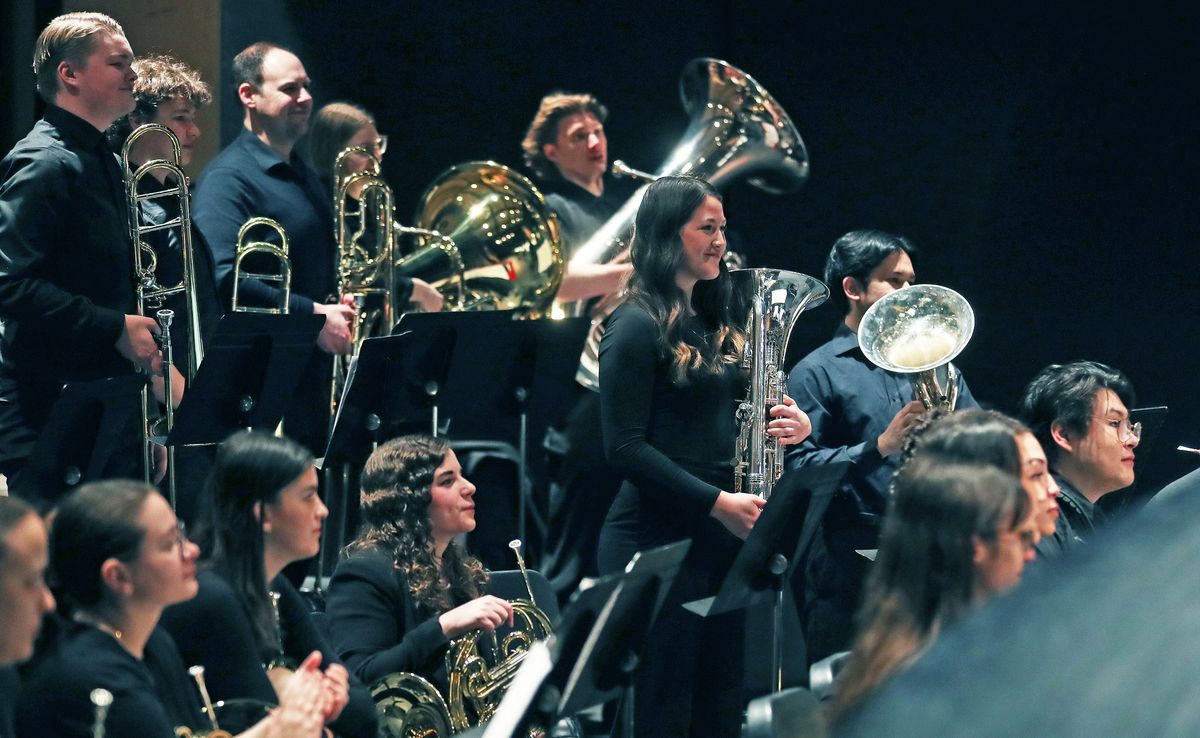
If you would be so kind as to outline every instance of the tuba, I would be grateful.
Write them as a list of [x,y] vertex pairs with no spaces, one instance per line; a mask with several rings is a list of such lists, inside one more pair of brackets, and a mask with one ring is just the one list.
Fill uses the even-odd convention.
[[[706,180],[719,189],[741,179],[769,194],[783,194],[797,190],[809,176],[808,152],[790,117],[768,91],[746,73],[722,60],[701,57],[686,64],[680,79],[680,98],[691,119],[681,141],[655,174],[638,171],[618,161],[612,164],[613,174],[649,181],[668,175],[692,175]],[[594,234],[571,256],[571,264],[603,264],[615,260],[629,247],[628,237],[646,189],[642,187]],[[598,388],[598,348],[602,324],[620,300],[604,300],[592,314],[592,325],[581,363],[578,381],[593,389]]]
[[892,292],[875,302],[864,314],[858,329],[859,346],[868,360],[887,371],[916,375],[913,380],[915,393],[928,410],[937,407],[952,411],[955,407],[958,390],[958,374],[951,362],[967,345],[974,330],[974,315],[970,305],[960,294],[946,287],[928,284],[909,286]]
[[457,165],[440,174],[423,194],[414,221],[421,231],[443,234],[458,246],[460,274],[415,273],[417,268],[438,262],[436,251],[445,247],[440,243],[426,244],[430,237],[421,238],[421,248],[409,256],[410,275],[423,277],[440,288],[457,276],[461,295],[455,308],[463,310],[516,310],[528,317],[538,317],[549,307],[560,285],[565,265],[557,218],[550,212],[540,191],[526,177],[503,165],[490,161],[477,161]]
[[[173,428],[173,391],[170,329],[175,311],[165,308],[167,298],[182,294],[190,349],[184,375],[188,383],[193,379],[204,354],[197,294],[193,245],[191,238],[190,191],[188,179],[182,168],[181,148],[177,136],[168,128],[158,124],[146,124],[134,129],[121,148],[130,237],[133,247],[134,281],[136,285],[138,315],[154,314],[162,330],[160,340],[164,355],[163,372],[165,396],[165,412],[161,438],[168,436]],[[149,233],[177,230],[181,263],[179,283],[168,285],[160,284],[158,253],[142,237]],[[153,135],[165,136],[171,144],[172,160],[153,159],[134,168],[129,156],[137,140]],[[153,466],[152,440],[156,437],[151,416],[152,394],[148,385],[143,389],[141,401],[145,480],[149,482]],[[174,198],[178,215],[161,223],[143,223],[142,203]],[[167,491],[173,509],[176,502],[174,448],[167,447]],[[144,194],[139,191],[142,181],[151,175],[164,175],[171,180],[164,188]]]
[[751,493],[767,499],[783,471],[784,458],[776,438],[766,433],[769,408],[782,403],[786,375],[782,367],[786,354],[787,344],[796,321],[802,312],[825,302],[829,295],[828,287],[822,282],[810,276],[794,272],[761,268],[730,271],[734,293],[732,303],[744,318],[743,326],[748,338],[741,357],[741,367],[749,373],[748,394],[736,409],[737,435],[734,468],[734,491]]
[[[509,545],[515,552],[529,595],[529,600],[518,599],[511,601],[514,613],[514,629],[502,636],[490,631],[478,631],[464,635],[451,642],[445,660],[449,685],[445,697],[427,679],[411,673],[392,674],[375,683],[371,689],[380,720],[379,735],[384,738],[447,738],[490,720],[521,665],[531,645],[550,636],[553,630],[547,616],[537,605],[520,550],[521,542],[515,539]],[[531,734],[540,734],[540,729],[531,729]]]

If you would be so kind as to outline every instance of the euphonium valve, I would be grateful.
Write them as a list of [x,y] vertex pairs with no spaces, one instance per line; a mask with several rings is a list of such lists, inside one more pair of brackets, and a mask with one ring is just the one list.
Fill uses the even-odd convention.
[[958,388],[958,374],[951,362],[967,345],[974,330],[974,315],[970,305],[962,295],[946,287],[928,284],[912,285],[890,293],[877,301],[866,311],[859,325],[858,336],[859,346],[868,360],[885,370],[903,374],[913,374],[914,392],[926,407],[953,410],[956,404]]

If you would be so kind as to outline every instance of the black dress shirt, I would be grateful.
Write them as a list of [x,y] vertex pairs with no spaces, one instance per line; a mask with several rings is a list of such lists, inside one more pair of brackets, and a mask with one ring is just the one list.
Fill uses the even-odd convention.
[[[885,508],[890,483],[899,463],[899,454],[884,458],[876,447],[877,440],[901,408],[915,398],[911,376],[889,372],[871,363],[859,349],[856,334],[842,322],[830,341],[814,350],[792,369],[788,378],[788,393],[808,416],[812,424],[812,434],[802,443],[786,447],[787,468],[848,461],[853,464],[842,489],[851,496],[858,512],[865,516],[879,516]],[[958,383],[957,409],[964,409],[978,406],[960,372]]]
[[1055,532],[1050,536],[1043,537],[1036,546],[1039,558],[1045,557],[1052,558],[1082,546],[1093,537],[1097,530],[1107,523],[1108,519],[1102,507],[1090,501],[1072,484],[1058,473],[1052,473],[1060,488],[1059,504],[1060,514],[1057,520]]
[[[301,159],[295,151],[287,161],[246,129],[208,165],[198,182],[194,198],[193,220],[211,251],[223,306],[229,307],[233,288],[233,274],[238,230],[251,216],[267,216],[279,222],[287,234],[291,267],[290,313],[312,314],[314,302],[324,302],[336,291],[335,264],[336,257],[332,205],[316,174]],[[284,429],[288,436],[306,446],[316,457],[323,454],[327,438],[332,358],[315,347],[304,367],[295,368],[302,376],[284,418]],[[246,305],[277,306],[278,288],[258,280],[244,280],[239,287],[239,301]],[[275,240],[269,229],[259,228],[250,234],[253,240]]]
[[114,348],[124,328],[124,315],[135,313],[131,242],[126,224],[128,215],[120,168],[102,133],[85,120],[51,105],[43,117],[0,163],[0,464],[26,458],[63,383],[121,375],[134,369]]
[[[238,231],[249,218],[257,216],[269,217],[279,222],[287,234],[292,270],[290,312],[310,314],[314,302],[324,302],[336,289],[334,268],[336,255],[332,206],[316,175],[302,160],[296,151],[287,161],[248,130],[243,129],[237,138],[208,165],[200,178],[195,192],[193,219],[212,252],[218,286],[227,304],[232,295],[233,270]],[[261,282],[248,280],[239,287],[239,298],[249,305],[272,306],[276,304],[277,287]],[[264,229],[251,233],[258,241],[270,233]]]

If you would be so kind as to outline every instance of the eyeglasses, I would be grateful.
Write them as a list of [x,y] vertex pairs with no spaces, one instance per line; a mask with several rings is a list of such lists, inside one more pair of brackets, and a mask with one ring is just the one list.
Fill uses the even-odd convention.
[[1128,419],[1117,420],[1106,418],[1098,418],[1103,421],[1117,433],[1118,440],[1123,444],[1128,442],[1133,439],[1140,440],[1143,429],[1142,422],[1130,423]]
[[379,155],[381,156],[386,153],[388,142],[388,136],[384,134],[378,137],[374,142],[374,145]]

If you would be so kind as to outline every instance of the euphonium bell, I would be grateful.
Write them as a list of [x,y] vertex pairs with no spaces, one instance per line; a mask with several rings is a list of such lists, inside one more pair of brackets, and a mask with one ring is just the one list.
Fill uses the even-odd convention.
[[749,373],[748,394],[735,411],[738,430],[734,463],[734,491],[750,493],[767,499],[783,471],[783,454],[775,437],[766,433],[770,407],[783,403],[786,375],[783,368],[789,338],[796,321],[803,311],[819,305],[828,298],[829,290],[824,283],[810,276],[790,271],[758,268],[730,271],[734,294],[731,303],[747,334],[747,342],[742,354],[742,368]]
[[865,313],[860,323],[858,333],[859,346],[868,360],[886,370],[903,374],[913,374],[914,392],[927,408],[955,409],[958,389],[958,374],[951,362],[967,345],[974,330],[974,315],[970,305],[962,295],[946,287],[928,284],[921,284],[902,288],[880,298]]

